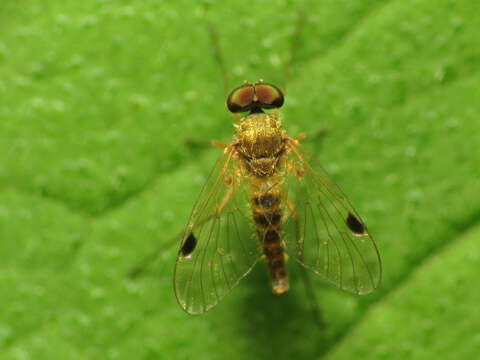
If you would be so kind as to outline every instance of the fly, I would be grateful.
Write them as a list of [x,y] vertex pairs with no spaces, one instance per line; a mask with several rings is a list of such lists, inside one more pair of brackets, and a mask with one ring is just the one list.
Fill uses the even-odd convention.
[[246,83],[232,90],[227,97],[226,105],[234,117],[235,134],[230,145],[225,145],[199,196],[188,221],[177,256],[174,274],[174,289],[179,305],[189,314],[201,314],[216,306],[263,258],[266,263],[273,293],[279,295],[289,291],[289,277],[287,269],[287,257],[342,289],[358,294],[368,294],[377,287],[381,276],[381,261],[376,245],[365,224],[338,186],[322,167],[308,161],[300,143],[305,136],[289,137],[282,126],[278,111],[284,102],[284,95],[280,88],[272,84],[260,81],[255,83]]

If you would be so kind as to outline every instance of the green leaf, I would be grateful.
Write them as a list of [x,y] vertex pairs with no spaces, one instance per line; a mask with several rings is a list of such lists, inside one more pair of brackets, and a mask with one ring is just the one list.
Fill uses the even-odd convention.
[[[468,232],[479,220],[480,76],[480,3],[475,0],[408,0],[242,1],[57,1],[4,1],[0,7],[0,246],[2,257],[0,264],[0,359],[130,359],[373,358],[474,358],[478,352],[478,292],[475,285],[479,230]],[[172,290],[172,274],[178,243],[175,234],[182,230],[201,187],[220,150],[201,146],[212,139],[231,142],[233,121],[225,108],[222,75],[206,24],[214,24],[230,81],[229,87],[261,78],[282,86],[298,12],[305,14],[291,66],[283,115],[284,125],[291,137],[303,132],[312,135],[306,144],[343,189],[369,226],[382,256],[384,270],[382,284],[372,295],[361,297],[346,294],[312,277],[325,327],[317,327],[297,268],[289,261],[293,289],[285,296],[272,296],[264,263],[259,265],[223,302],[202,317],[187,316],[177,305]],[[132,267],[160,247],[156,260],[135,280],[127,276]],[[327,128],[325,137],[313,136]]]
[[476,284],[478,263],[480,259],[479,241],[480,237],[480,227],[478,226],[456,239],[415,270],[397,289],[367,313],[364,318],[326,358],[331,359],[373,358],[378,359],[428,359],[437,358],[448,359],[471,358],[477,354],[480,346],[480,333],[478,329],[480,314],[477,304],[480,299],[480,291]]

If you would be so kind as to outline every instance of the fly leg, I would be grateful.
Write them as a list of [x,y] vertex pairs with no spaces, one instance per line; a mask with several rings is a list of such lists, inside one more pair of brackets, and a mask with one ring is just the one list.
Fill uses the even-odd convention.
[[[127,277],[134,279],[142,275],[142,274],[151,264],[155,262],[158,257],[164,252],[168,250],[171,247],[179,242],[179,239],[182,239],[185,234],[185,230],[182,230],[167,241],[159,246],[150,253],[143,258],[134,266],[127,272]],[[210,220],[211,216],[203,220],[202,222],[206,222]]]
[[225,101],[228,95],[229,89],[229,79],[223,54],[220,44],[218,34],[215,25],[212,23],[207,23],[207,30],[212,44],[214,57],[220,68],[221,73],[223,82]]
[[304,283],[307,297],[309,300],[313,318],[315,322],[321,329],[325,328],[325,324],[317,301],[315,293],[313,290],[313,288],[309,274],[307,273],[307,269],[303,266],[297,262],[299,268],[302,279]]
[[327,126],[323,125],[315,129],[307,136],[307,134],[303,133],[298,135],[293,138],[294,141],[298,143],[301,142],[313,143],[316,145],[320,145],[322,140],[326,137],[330,131],[330,130]]
[[193,151],[193,150],[197,151],[199,150],[208,148],[210,144],[208,140],[201,139],[193,137],[187,136],[183,136],[185,137],[181,138],[181,142],[184,146]]
[[191,137],[185,137],[181,140],[184,145],[192,150],[196,150],[205,149],[211,146],[222,149],[222,150],[228,147],[228,145],[219,141],[215,140],[211,140],[210,142],[207,140],[198,139]]
[[211,145],[214,147],[221,148],[219,149],[224,149],[228,147],[228,145],[224,143],[222,143],[216,140],[211,140]]
[[[297,262],[301,277],[304,283],[305,288],[307,297],[310,303],[313,319],[320,329],[323,329],[325,326],[323,319],[316,297],[309,275],[306,268],[304,266]],[[287,197],[286,204],[290,212],[289,217],[290,215],[295,223],[296,233],[296,242],[297,254],[301,262],[303,257],[302,244],[300,238],[300,231],[298,215],[296,211],[295,206],[291,200],[291,199]]]
[[309,136],[304,138],[305,142],[311,143],[314,144],[315,149],[316,148],[321,146],[323,141],[331,130],[330,129],[327,125],[322,125],[314,129],[310,132]]
[[184,234],[184,229],[178,233],[167,241],[168,242],[163,243],[142,259],[134,266],[128,271],[127,276],[133,279],[138,277],[142,275],[142,274],[162,253],[166,251],[175,244],[177,244],[179,239],[181,239]]
[[[133,279],[141,276],[144,271],[164,252],[168,250],[169,248],[175,244],[178,244],[179,239],[181,239],[184,235],[184,229],[166,242],[162,244],[155,249],[151,253],[147,255],[128,271],[127,276]],[[220,214],[223,210],[228,201],[233,194],[233,186],[227,193],[222,201],[220,205],[217,209],[216,215]],[[202,221],[202,222],[206,222],[210,220],[211,216]]]
[[[127,276],[131,278],[136,278],[140,276],[148,267],[151,264],[165,251],[178,242],[184,235],[184,230],[183,230],[177,234],[166,242],[157,247],[156,249],[146,256],[128,271]],[[230,188],[221,201],[216,211],[215,216],[219,216],[222,212],[233,194],[235,189],[233,185],[234,180],[232,175],[228,175],[225,179],[225,185],[230,187]],[[209,216],[200,223],[204,223],[210,220],[213,216]],[[216,144],[214,145],[223,148],[222,144]]]
[[[215,60],[219,66],[222,78],[223,84],[223,88],[225,100],[226,100],[229,92],[229,78],[223,53],[222,49],[220,45],[219,37],[217,32],[216,27],[213,23],[210,22],[206,24],[206,28],[211,44]],[[184,137],[182,141],[184,145],[194,150],[201,148],[208,148],[208,141],[192,137]],[[238,123],[240,119],[240,114],[232,114],[236,122]]]
[[282,85],[284,93],[286,93],[288,80],[290,74],[290,70],[295,59],[303,25],[305,22],[305,12],[303,8],[299,6],[297,9],[297,16],[294,33],[292,39],[290,46],[290,50],[284,72],[284,80]]
[[216,216],[219,216],[222,212],[230,199],[234,192],[234,188],[232,185],[225,195],[220,204],[217,208],[216,212]]
[[[210,38],[212,45],[214,57],[220,69],[223,82],[224,92],[224,97],[226,102],[229,92],[229,78],[227,69],[222,49],[220,45],[219,37],[215,25],[212,23],[208,23],[207,28]],[[241,116],[236,113],[232,113],[235,123],[239,123]]]

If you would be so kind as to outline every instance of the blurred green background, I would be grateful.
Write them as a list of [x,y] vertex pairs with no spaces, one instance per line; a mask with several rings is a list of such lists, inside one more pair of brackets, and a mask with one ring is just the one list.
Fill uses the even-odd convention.
[[[480,355],[480,227],[476,227],[480,219],[480,2],[476,0],[429,0],[217,1],[1,0],[0,15],[0,359],[384,359],[474,359]],[[181,230],[219,150],[185,145],[185,140],[230,142],[233,122],[224,105],[222,77],[205,24],[215,23],[232,87],[247,79],[282,83],[299,5],[306,10],[283,113],[285,126],[290,135],[329,128],[328,136],[309,142],[316,157],[339,183],[368,224],[382,255],[384,270],[381,286],[371,295],[363,297],[346,294],[314,278],[314,286],[326,325],[323,330],[316,326],[296,268],[292,266],[292,291],[284,297],[272,296],[265,267],[262,263],[218,306],[201,317],[188,316],[177,306],[172,289],[172,275],[177,245],[166,247],[142,276],[131,280],[126,274],[138,262]]]

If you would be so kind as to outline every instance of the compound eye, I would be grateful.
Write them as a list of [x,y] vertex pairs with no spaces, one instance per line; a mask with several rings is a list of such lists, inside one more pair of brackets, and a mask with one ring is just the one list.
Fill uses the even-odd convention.
[[245,84],[233,90],[229,95],[227,99],[227,106],[229,110],[233,113],[248,111],[249,110],[254,99],[255,89],[252,84]]
[[282,106],[284,101],[283,93],[279,88],[274,85],[261,82],[255,84],[255,92],[259,103],[261,108],[265,108],[267,109],[274,108],[278,108]]

